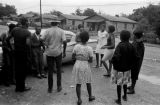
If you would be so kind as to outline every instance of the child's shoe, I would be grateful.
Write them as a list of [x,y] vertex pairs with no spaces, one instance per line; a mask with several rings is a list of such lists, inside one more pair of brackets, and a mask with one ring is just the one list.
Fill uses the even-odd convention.
[[89,101],[91,101],[95,100],[95,96],[91,96],[90,98],[89,96]]

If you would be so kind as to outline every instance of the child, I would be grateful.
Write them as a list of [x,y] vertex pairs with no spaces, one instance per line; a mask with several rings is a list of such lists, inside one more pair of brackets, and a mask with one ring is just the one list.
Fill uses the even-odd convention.
[[76,91],[78,99],[77,104],[77,105],[81,105],[82,104],[81,95],[81,85],[82,83],[86,83],[89,96],[89,101],[91,101],[95,100],[95,98],[93,95],[92,97],[91,81],[91,73],[90,64],[88,64],[92,62],[93,55],[93,51],[91,47],[87,45],[87,41],[89,40],[89,36],[88,32],[85,31],[80,33],[80,37],[81,43],[78,44],[74,47],[73,52],[72,58],[76,61],[73,68],[73,78],[76,83]]
[[121,42],[118,45],[115,50],[115,52],[111,61],[113,64],[114,70],[112,72],[112,82],[117,84],[117,93],[118,99],[114,101],[119,105],[121,105],[121,89],[123,85],[124,94],[123,97],[122,97],[124,101],[127,101],[127,83],[129,82],[130,78],[130,70],[137,56],[136,57],[136,53],[134,47],[129,43],[130,33],[129,31],[123,30],[122,32],[121,30],[120,37]]
[[[109,77],[110,77],[111,73],[112,65],[110,61],[113,55],[115,46],[115,38],[113,32],[115,31],[115,27],[113,25],[109,25],[111,26],[108,26],[108,30],[109,36],[107,38],[106,42],[107,44],[101,47],[101,49],[105,49],[105,51],[104,55],[102,59],[102,62],[107,71],[107,74],[103,75]],[[106,63],[106,61],[109,61],[109,69]]]
[[[100,26],[100,30],[98,32],[98,37],[97,44],[95,52],[97,53],[95,53],[96,55],[96,63],[97,63],[95,67],[95,68],[99,68],[99,63],[99,59],[101,59],[100,61],[101,61],[103,57],[105,52],[105,49],[101,49],[101,47],[105,45],[107,42],[108,32],[106,30],[106,26],[107,25],[103,24]],[[106,69],[108,70],[108,66],[109,65],[105,64]],[[102,67],[102,62],[100,62],[100,67]],[[100,58],[99,57],[100,55]]]
[[139,74],[143,60],[145,48],[143,42],[142,35],[143,37],[143,31],[139,30],[135,30],[134,33],[135,39],[132,44],[135,48],[138,56],[140,57],[138,58],[141,58],[136,61],[135,62],[133,68],[131,70],[131,75],[132,83],[130,87],[128,87],[129,91],[128,94],[135,94],[135,88],[134,90],[136,83],[136,82],[138,79]]

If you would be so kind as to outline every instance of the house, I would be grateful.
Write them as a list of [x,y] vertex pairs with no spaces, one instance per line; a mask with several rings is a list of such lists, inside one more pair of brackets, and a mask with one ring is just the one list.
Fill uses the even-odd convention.
[[124,17],[117,16],[113,16],[102,14],[104,15],[97,14],[95,15],[94,15],[84,19],[84,27],[91,31],[98,31],[101,24],[106,24],[106,26],[113,25],[114,25],[116,30],[115,32],[119,32],[125,29],[125,30],[129,30],[131,32],[136,28],[137,22]]
[[61,22],[61,26],[65,29],[73,29],[73,30],[77,29],[78,25],[80,24],[84,24],[84,19],[88,17],[86,16],[82,16],[74,15],[62,14],[57,18],[59,18]]
[[18,15],[12,14],[9,16],[12,21],[18,21],[19,19]]
[[[59,18],[57,16],[49,14],[43,14],[42,17],[42,22],[43,26],[50,26],[50,21],[55,20],[53,19]],[[41,20],[40,16],[38,16],[34,18],[34,21],[37,26],[40,26],[41,24]]]
[[29,26],[30,24],[31,26],[34,22],[34,19],[35,15],[33,14],[21,14],[17,16],[20,18],[24,17],[24,18],[28,19]]

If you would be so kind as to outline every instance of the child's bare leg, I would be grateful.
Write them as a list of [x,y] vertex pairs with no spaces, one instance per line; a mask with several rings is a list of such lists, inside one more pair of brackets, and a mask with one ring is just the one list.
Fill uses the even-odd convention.
[[77,99],[78,97],[77,105],[81,105],[82,104],[81,95],[81,84],[77,84],[76,87]]
[[92,90],[91,83],[87,83],[86,86],[87,84],[87,89],[89,97],[89,101],[92,101],[96,99],[94,98],[96,97],[92,96]]
[[114,101],[119,105],[121,105],[121,85],[117,85],[117,95],[118,99]]
[[127,101],[127,85],[125,85],[127,84],[123,85],[123,89],[124,93],[123,98],[124,101]]

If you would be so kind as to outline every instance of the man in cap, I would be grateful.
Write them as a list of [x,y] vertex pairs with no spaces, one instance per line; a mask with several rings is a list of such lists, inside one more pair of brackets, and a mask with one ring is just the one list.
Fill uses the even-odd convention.
[[20,27],[18,27],[13,30],[12,29],[11,36],[7,39],[10,39],[12,36],[14,39],[15,55],[15,75],[16,83],[16,87],[15,91],[18,92],[22,92],[27,91],[31,89],[30,87],[26,87],[25,85],[25,81],[27,72],[27,48],[30,42],[29,39],[31,35],[32,34],[28,31],[27,27],[28,29],[28,20],[26,18],[22,18],[21,17],[20,22],[22,26]]
[[[44,39],[45,44],[47,47],[45,52],[47,56],[48,71],[48,92],[50,93],[52,92],[53,84],[53,77],[54,67],[54,63],[56,63],[57,75],[57,90],[59,93],[62,89],[61,82],[61,71],[62,61],[62,57],[65,57],[66,55],[66,45],[67,47],[66,37],[63,30],[58,27],[58,24],[60,21],[59,22],[57,18],[55,20],[51,21],[51,23],[52,27],[47,30],[46,31],[44,35],[42,37],[43,41]],[[63,48],[62,46],[63,44]]]

